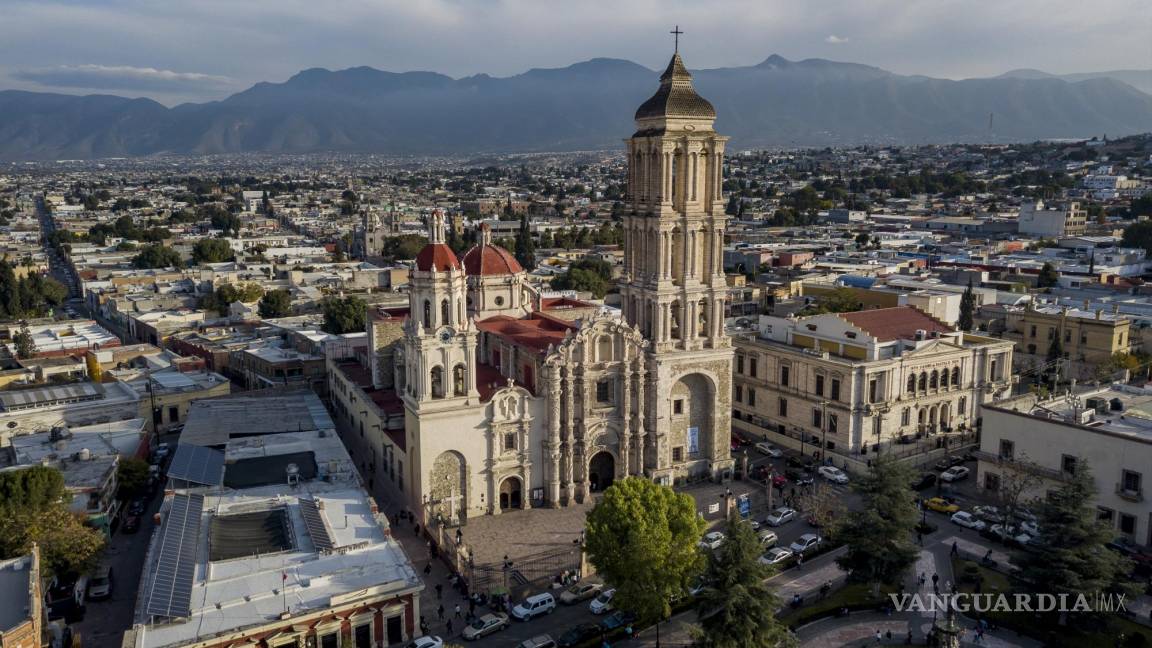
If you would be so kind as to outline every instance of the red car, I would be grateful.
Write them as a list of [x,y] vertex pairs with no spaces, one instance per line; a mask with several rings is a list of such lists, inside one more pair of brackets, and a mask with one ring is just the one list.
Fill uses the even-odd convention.
[[128,515],[125,519],[122,528],[123,533],[129,534],[136,533],[140,527],[140,516],[136,515]]

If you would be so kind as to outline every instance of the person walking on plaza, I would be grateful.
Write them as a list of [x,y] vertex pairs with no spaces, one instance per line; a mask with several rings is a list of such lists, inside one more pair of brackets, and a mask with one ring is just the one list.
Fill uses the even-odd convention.
[[444,610],[445,612],[443,605],[441,604],[438,608],[438,616],[439,620],[443,621],[444,619]]
[[959,553],[958,548],[958,543],[954,540],[951,550],[951,556],[953,557],[957,557]]
[[454,616],[457,618],[461,618],[461,607],[459,603],[458,602],[455,606],[455,612]]

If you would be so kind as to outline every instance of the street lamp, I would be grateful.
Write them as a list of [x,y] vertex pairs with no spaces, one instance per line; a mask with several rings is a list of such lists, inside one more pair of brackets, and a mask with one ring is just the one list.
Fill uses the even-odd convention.
[[822,444],[820,458],[821,456],[821,462],[825,464],[827,463],[825,459],[827,448],[827,442],[826,438],[827,432],[827,408],[830,403],[826,400],[822,400],[820,404],[822,412],[821,417],[821,442]]

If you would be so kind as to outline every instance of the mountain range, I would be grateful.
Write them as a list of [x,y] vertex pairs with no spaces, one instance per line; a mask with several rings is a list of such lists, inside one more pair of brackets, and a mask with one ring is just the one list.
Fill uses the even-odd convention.
[[[97,95],[82,96],[9,90],[0,92],[0,160],[75,159],[163,154],[358,152],[409,155],[616,149],[633,130],[632,112],[657,88],[657,73],[630,61],[600,58],[556,69],[535,69],[502,79],[482,74],[458,79],[431,72],[394,73],[363,66],[343,70],[307,69],[280,83],[260,83],[220,101],[166,107],[150,99]],[[1057,76],[1034,70],[1016,70],[994,78],[955,80],[899,75],[876,67],[818,59],[791,61],[774,54],[757,65],[693,71],[697,91],[718,107],[717,130],[732,137],[731,149],[762,147],[1007,141],[1125,135],[1152,130],[1152,70]]]

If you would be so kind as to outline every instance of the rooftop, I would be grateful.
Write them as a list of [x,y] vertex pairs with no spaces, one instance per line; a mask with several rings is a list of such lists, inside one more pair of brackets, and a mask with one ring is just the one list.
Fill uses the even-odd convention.
[[954,332],[951,327],[913,307],[908,306],[863,310],[854,312],[842,313],[838,316],[882,342],[886,342],[902,339],[914,339],[918,331],[945,333]]
[[1132,437],[1152,443],[1152,390],[1117,384],[1071,395],[1061,394],[1049,399],[1039,401],[1027,396],[1011,401],[997,403],[1000,408],[1018,411],[1034,417],[1082,425],[1095,429]]
[[205,446],[224,446],[231,438],[320,430],[333,431],[335,426],[319,398],[308,389],[288,389],[273,395],[264,390],[263,395],[242,394],[192,402],[181,437],[181,442]]
[[0,561],[0,634],[5,633],[30,617],[24,610],[30,605],[32,554],[7,560]]

